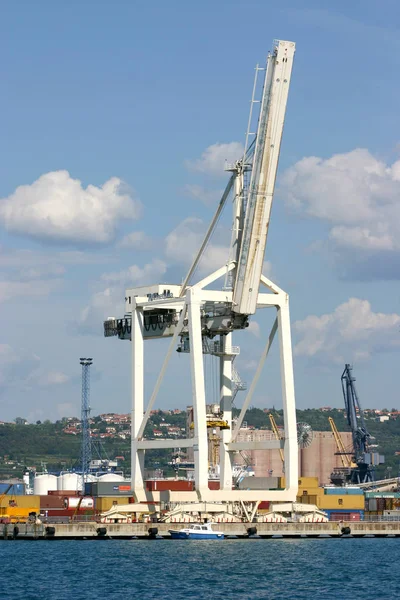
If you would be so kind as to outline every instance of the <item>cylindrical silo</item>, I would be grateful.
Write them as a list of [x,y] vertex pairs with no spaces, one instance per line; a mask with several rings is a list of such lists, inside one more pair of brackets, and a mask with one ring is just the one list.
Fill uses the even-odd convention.
[[79,474],[66,472],[62,474],[62,485],[61,489],[64,491],[75,491],[79,489],[80,487],[81,480],[81,476],[77,476]]
[[57,491],[57,478],[55,475],[47,474],[43,474],[35,477],[34,482],[34,495],[47,495],[49,491]]
[[124,477],[120,475],[113,473],[108,473],[104,475],[101,475],[98,479],[99,482],[121,482],[125,481]]

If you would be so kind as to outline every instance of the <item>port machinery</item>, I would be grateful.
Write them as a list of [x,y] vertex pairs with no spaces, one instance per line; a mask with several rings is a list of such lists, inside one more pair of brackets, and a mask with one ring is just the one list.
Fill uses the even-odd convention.
[[[175,447],[176,440],[163,439],[151,440],[144,438],[144,430],[159,391],[173,351],[187,351],[190,356],[194,429],[191,437],[178,440],[181,448],[193,448],[194,460],[195,492],[169,492],[168,500],[172,502],[198,502],[247,503],[256,510],[259,501],[295,502],[298,485],[298,455],[292,353],[288,294],[262,273],[288,95],[295,49],[294,42],[275,40],[265,68],[257,67],[243,157],[225,168],[231,174],[224,192],[198,252],[182,285],[153,285],[125,290],[125,317],[119,318],[111,317],[104,322],[104,335],[131,341],[132,357],[132,493],[138,503],[148,499],[144,484],[144,454],[147,449]],[[239,442],[237,436],[276,334],[279,339],[284,425],[283,439],[277,440]],[[249,319],[258,309],[275,309],[276,316],[236,423],[232,423],[232,397],[235,384],[233,360],[239,349],[232,344],[232,333],[249,326]],[[238,451],[282,449],[285,462],[285,488],[281,490],[244,490],[232,489],[233,458]],[[208,452],[206,402],[203,357],[205,351],[219,357],[220,419],[228,425],[220,430],[220,490],[210,490],[208,486]],[[229,261],[193,285],[192,279],[227,201],[232,196],[233,222]],[[145,410],[144,405],[144,340],[171,338],[159,375]],[[265,72],[261,101],[255,100],[259,72]],[[259,109],[257,130],[252,134],[253,108],[258,103]],[[215,290],[217,280],[220,288]]]
[[375,477],[375,466],[385,463],[385,458],[376,451],[377,445],[373,443],[374,439],[367,430],[364,414],[355,386],[355,378],[352,373],[353,367],[346,362],[341,378],[341,382],[347,422],[352,434],[352,450],[347,452],[341,437],[332,418],[328,417],[338,450],[337,454],[341,456],[342,468],[335,469],[331,475],[331,482],[337,485],[354,484],[373,484]]

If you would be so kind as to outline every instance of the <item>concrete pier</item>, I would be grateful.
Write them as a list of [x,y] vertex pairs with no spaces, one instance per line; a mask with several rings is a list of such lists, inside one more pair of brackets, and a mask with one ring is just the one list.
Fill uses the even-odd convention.
[[[44,540],[79,539],[83,540],[94,539],[157,539],[161,536],[166,539],[171,539],[168,530],[184,528],[185,523],[154,523],[104,524],[96,522],[77,522],[68,524],[38,524],[0,525],[0,540]],[[400,537],[400,522],[329,522],[327,523],[220,523],[215,526],[218,530],[223,531],[226,537],[231,536],[239,538],[250,538],[256,527],[256,537],[273,539],[282,538],[311,538],[368,537]]]

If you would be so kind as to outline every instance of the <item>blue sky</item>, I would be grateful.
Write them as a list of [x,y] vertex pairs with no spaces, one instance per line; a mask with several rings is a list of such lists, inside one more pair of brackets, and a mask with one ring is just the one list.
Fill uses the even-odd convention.
[[[80,356],[93,356],[92,403],[94,412],[130,411],[129,344],[102,338],[102,318],[121,314],[125,287],[162,281],[179,283],[225,185],[224,159],[235,159],[244,140],[255,65],[263,63],[274,38],[293,40],[297,46],[266,258],[270,275],[291,297],[297,404],[300,408],[342,404],[339,378],[345,361],[353,363],[363,406],[399,406],[396,375],[400,344],[400,205],[400,118],[399,114],[400,10],[396,1],[288,2],[284,6],[260,1],[150,2],[112,1],[3,2],[0,35],[2,93],[0,97],[1,140],[0,145],[0,295],[2,320],[0,354],[0,420],[57,418],[80,413]],[[244,379],[250,380],[267,331],[269,315],[256,315],[250,332],[236,335],[243,351],[236,364]],[[181,368],[186,357],[176,357],[160,397],[161,407],[183,407],[191,403],[190,384]],[[276,351],[253,401],[258,406],[280,406]],[[166,346],[159,342],[146,346],[148,395]],[[215,267],[223,256],[222,240],[229,238],[229,212],[212,247],[202,272]]]

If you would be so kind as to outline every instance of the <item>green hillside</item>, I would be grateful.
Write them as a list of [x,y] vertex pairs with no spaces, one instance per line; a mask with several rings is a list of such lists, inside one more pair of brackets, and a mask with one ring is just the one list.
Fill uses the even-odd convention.
[[[47,421],[43,423],[19,425],[13,424],[0,425],[0,478],[15,476],[21,477],[26,467],[34,466],[40,471],[42,462],[46,463],[49,471],[54,471],[79,467],[80,445],[80,435],[64,434],[65,420],[54,423]],[[382,476],[386,473],[396,477],[399,470],[399,458],[395,454],[400,448],[400,420],[391,419],[382,423],[373,418],[367,417],[366,421],[369,432],[376,438],[380,453],[386,456],[386,464],[379,468],[378,476]],[[297,421],[308,423],[314,431],[330,431],[328,417],[332,416],[339,431],[349,431],[342,411],[334,410],[328,412],[312,409],[297,412]],[[119,456],[124,457],[125,470],[127,475],[130,463],[130,438],[122,439],[117,436],[102,440],[103,448],[110,459]],[[166,421],[173,426],[186,427],[186,413],[172,414],[160,411],[153,415],[145,430],[146,437],[152,438],[154,429],[162,429],[162,423]],[[247,411],[245,418],[248,426],[260,429],[271,429],[267,412],[257,408],[252,408]],[[147,452],[146,465],[149,468],[159,467],[165,470],[166,464],[171,458],[171,452],[167,450]],[[92,427],[101,432],[106,432],[106,425],[97,416],[93,421]],[[282,411],[273,411],[278,426],[283,425]],[[234,416],[238,414],[239,410],[234,410]],[[178,440],[175,446],[180,446]]]

